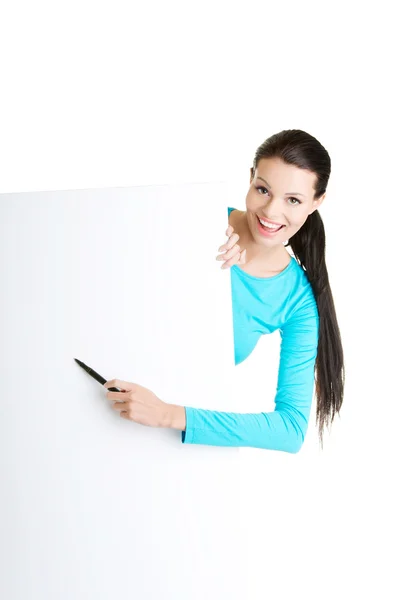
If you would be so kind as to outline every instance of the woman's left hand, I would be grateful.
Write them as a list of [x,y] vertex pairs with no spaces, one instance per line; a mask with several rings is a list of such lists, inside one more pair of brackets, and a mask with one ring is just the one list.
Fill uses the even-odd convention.
[[121,389],[121,392],[108,392],[105,396],[109,399],[115,401],[112,407],[116,410],[120,411],[120,416],[124,418],[146,426],[155,427],[169,427],[170,411],[169,409],[171,405],[162,401],[150,390],[138,384],[115,379],[105,382],[104,387],[116,387]]

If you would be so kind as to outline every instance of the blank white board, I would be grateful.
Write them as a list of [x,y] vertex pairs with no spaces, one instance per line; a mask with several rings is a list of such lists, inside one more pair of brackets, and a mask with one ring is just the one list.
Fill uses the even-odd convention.
[[243,598],[244,571],[243,566],[238,449],[184,444],[179,430],[146,427],[121,418],[106,397],[107,391],[74,362],[77,357],[108,380],[116,378],[145,385],[168,403],[231,411],[238,408],[230,376],[234,367],[230,277],[215,259],[218,248],[226,239],[228,197],[224,183],[182,185],[10,194],[1,195],[1,372],[2,378],[0,436],[2,445],[1,556],[3,571],[1,596],[9,600],[38,598],[42,600],[168,599]]

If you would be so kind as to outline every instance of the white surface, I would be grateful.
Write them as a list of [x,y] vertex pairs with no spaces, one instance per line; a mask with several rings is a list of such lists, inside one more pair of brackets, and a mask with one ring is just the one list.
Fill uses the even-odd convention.
[[244,577],[239,502],[238,449],[183,445],[179,431],[146,427],[121,418],[106,397],[106,390],[74,362],[75,356],[109,380],[113,377],[142,384],[169,403],[224,410],[234,410],[234,396],[227,385],[234,362],[229,271],[221,271],[215,257],[227,226],[227,202],[221,184],[181,185],[8,195],[2,196],[1,213],[2,260],[1,351],[2,395],[0,433],[3,448],[1,474],[2,483],[1,542],[3,572],[2,597],[12,600],[31,598],[66,600],[130,598],[197,599],[243,598]]

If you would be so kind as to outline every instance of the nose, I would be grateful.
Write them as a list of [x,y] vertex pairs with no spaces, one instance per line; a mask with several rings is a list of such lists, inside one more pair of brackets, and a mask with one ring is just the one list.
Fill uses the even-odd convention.
[[275,198],[267,198],[264,205],[261,210],[263,215],[267,218],[273,221],[282,222],[282,218],[280,216],[280,202],[279,198]]

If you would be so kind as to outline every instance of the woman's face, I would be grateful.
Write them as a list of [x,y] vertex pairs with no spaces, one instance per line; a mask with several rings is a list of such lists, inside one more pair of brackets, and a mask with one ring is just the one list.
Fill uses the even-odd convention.
[[[318,200],[313,200],[314,190],[313,186],[316,181],[316,174],[285,163],[279,158],[260,159],[246,197],[246,213],[249,230],[255,242],[269,247],[281,244],[293,236],[303,225],[311,213],[319,207],[324,198],[325,194]],[[282,226],[278,231],[267,229],[260,223],[259,218],[268,219]]]

